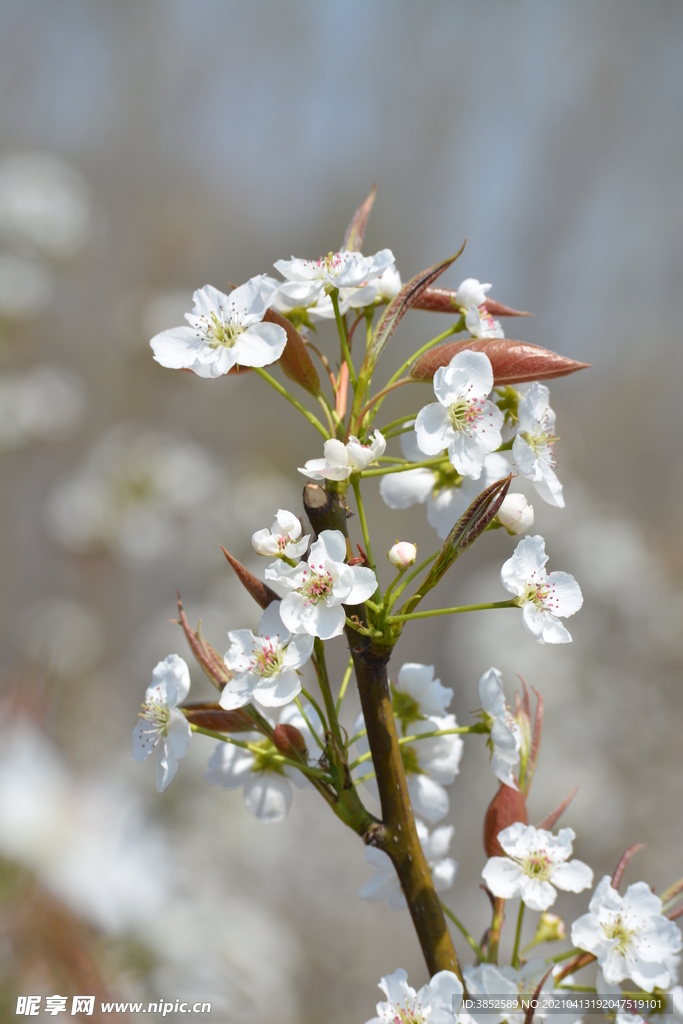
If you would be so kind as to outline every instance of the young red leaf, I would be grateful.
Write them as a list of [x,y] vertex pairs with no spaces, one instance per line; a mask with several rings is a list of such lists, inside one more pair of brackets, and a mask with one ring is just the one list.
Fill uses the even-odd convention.
[[495,385],[513,385],[518,383],[551,379],[568,375],[591,365],[573,360],[538,346],[517,340],[484,338],[445,343],[429,351],[419,358],[410,371],[411,378],[422,381],[431,381],[438,368],[448,365],[454,356],[464,350],[484,352],[492,363]]
[[179,613],[179,622],[184,632],[189,645],[197,661],[211,681],[221,690],[232,678],[232,674],[227,668],[223,659],[211,644],[202,637],[199,631],[192,628],[187,619],[181,599],[178,592],[177,601]]
[[321,393],[320,379],[305,344],[299,333],[290,321],[272,309],[268,309],[263,317],[264,321],[276,324],[284,329],[287,334],[287,343],[279,361],[283,371],[289,379],[298,384],[315,397]]
[[189,722],[198,726],[215,732],[234,733],[253,731],[258,727],[253,718],[243,709],[229,711],[224,709],[217,702],[199,702],[188,705],[184,705],[181,709]]
[[576,786],[560,804],[536,826],[539,829],[551,830],[556,823],[575,797],[580,787]]
[[444,272],[460,255],[464,248],[464,244],[456,254],[414,276],[402,289],[387,307],[379,321],[373,335],[366,358],[365,364],[367,371],[371,372],[379,357],[405,313],[415,304],[426,288]]
[[272,601],[280,600],[279,596],[269,587],[250,572],[221,545],[221,549],[234,571],[245,588],[254,599],[263,609],[267,608]]
[[371,192],[354,214],[345,234],[342,249],[349,251],[361,251],[366,226],[369,215],[374,203],[376,195],[376,183],[374,183]]
[[[460,313],[456,298],[457,294],[455,289],[436,288],[426,288],[419,298],[414,304],[414,308],[417,309],[456,314]],[[533,315],[528,312],[516,310],[488,297],[485,304],[488,311],[494,316],[523,317]]]
[[485,814],[483,840],[487,856],[504,856],[504,852],[497,838],[499,832],[516,822],[528,823],[528,813],[524,796],[519,790],[515,790],[506,784],[501,783]]

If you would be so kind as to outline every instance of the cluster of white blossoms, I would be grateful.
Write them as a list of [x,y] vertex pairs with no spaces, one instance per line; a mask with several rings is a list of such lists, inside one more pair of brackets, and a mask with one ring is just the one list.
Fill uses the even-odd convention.
[[[441,821],[449,811],[449,797],[446,787],[452,783],[458,771],[463,748],[463,741],[456,731],[458,727],[455,715],[446,712],[453,695],[452,689],[443,687],[439,679],[434,677],[434,667],[416,663],[405,663],[392,686],[392,706],[399,728],[401,755],[413,811],[431,823]],[[361,756],[367,754],[370,748],[365,734],[365,724],[361,713],[354,724],[354,733],[360,737],[357,742]],[[372,777],[363,782],[371,793],[378,799],[377,785]],[[367,763],[363,762],[356,771],[361,778],[367,770]]]
[[352,436],[346,444],[339,440],[332,438],[324,443],[324,459],[308,460],[300,472],[315,481],[326,479],[339,481],[348,479],[352,473],[362,471],[375,463],[383,455],[386,448],[386,441],[379,431],[375,430],[368,443],[364,444]]

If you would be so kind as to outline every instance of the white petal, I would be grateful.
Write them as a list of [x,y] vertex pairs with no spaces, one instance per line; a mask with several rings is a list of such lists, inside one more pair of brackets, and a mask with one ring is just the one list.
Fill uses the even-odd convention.
[[386,505],[390,508],[400,510],[408,508],[417,503],[424,503],[431,494],[436,478],[435,474],[429,469],[424,467],[397,473],[387,474],[380,478],[380,493]]
[[407,778],[408,788],[412,806],[414,811],[433,823],[439,821],[448,813],[449,805],[448,793],[443,786],[426,775],[420,774],[409,774]]
[[287,336],[285,330],[277,324],[260,322],[249,327],[244,333],[238,336],[232,349],[235,363],[245,366],[262,367],[270,364],[279,359],[283,352],[287,342]]
[[259,682],[259,677],[252,673],[248,672],[236,677],[226,684],[222,691],[219,699],[219,703],[221,707],[227,710],[235,710],[248,704],[251,700],[255,689]]
[[293,670],[285,670],[268,679],[262,679],[253,692],[254,699],[263,707],[280,707],[292,701],[301,691],[301,684],[298,674]]
[[524,876],[521,867],[514,861],[506,857],[494,857],[490,857],[481,873],[488,887],[494,895],[508,899],[521,895],[521,884]]
[[134,728],[132,736],[133,744],[132,753],[133,759],[137,762],[141,762],[147,759],[153,751],[155,745],[155,741],[159,735],[159,730],[150,722],[142,718]]
[[549,574],[547,580],[553,591],[552,598],[552,613],[564,617],[568,617],[574,614],[582,607],[583,599],[581,589],[573,576],[565,572],[557,571]]
[[309,565],[322,566],[328,561],[343,563],[347,553],[347,544],[344,535],[339,530],[325,530],[320,533],[319,539],[311,546],[309,558]]
[[438,403],[433,403],[422,408],[418,414],[415,425],[416,440],[420,451],[426,455],[433,456],[440,454],[443,449],[447,447],[453,436],[453,430],[448,410]]
[[177,773],[178,764],[167,744],[162,739],[157,748],[157,788],[158,792],[162,792],[166,789]]
[[448,446],[448,456],[450,461],[460,474],[477,481],[481,475],[488,449],[479,434],[468,435],[463,430],[454,435]]
[[452,886],[456,876],[457,868],[457,864],[452,858],[445,858],[439,860],[432,864],[431,871],[436,891],[441,892],[447,890]]
[[259,636],[272,638],[279,637],[280,641],[283,646],[289,641],[291,634],[281,619],[280,612],[281,602],[277,601],[272,601],[264,611],[259,622]]
[[547,881],[533,878],[523,875],[520,881],[521,894],[524,901],[530,909],[538,911],[544,911],[554,904],[557,894],[553,886]]
[[176,708],[170,709],[170,716],[167,728],[166,743],[174,758],[179,759],[184,757],[189,747],[192,736],[192,731],[189,723],[184,714]]
[[173,654],[157,664],[153,671],[152,678],[152,685],[147,692],[158,686],[162,687],[166,695],[168,705],[172,707],[186,699],[190,689],[190,680],[189,669],[186,662],[178,654]]
[[291,638],[286,647],[283,658],[283,667],[289,669],[299,669],[309,660],[313,651],[314,643],[314,638],[306,634],[297,634]]
[[342,605],[332,606],[326,605],[322,602],[316,605],[310,605],[304,610],[303,621],[306,631],[312,636],[317,636],[323,639],[330,639],[335,636],[342,634],[346,620],[346,615]]
[[247,807],[262,822],[270,824],[280,822],[286,817],[293,798],[291,786],[287,779],[278,773],[267,771],[252,774],[244,784],[244,800]]
[[352,605],[359,604],[372,597],[377,588],[377,580],[374,571],[370,568],[359,566],[350,567],[353,577],[353,581],[352,590],[345,599],[345,603]]
[[590,887],[593,883],[593,871],[588,865],[578,860],[572,860],[556,865],[551,872],[551,882],[559,889],[576,893],[580,892]]

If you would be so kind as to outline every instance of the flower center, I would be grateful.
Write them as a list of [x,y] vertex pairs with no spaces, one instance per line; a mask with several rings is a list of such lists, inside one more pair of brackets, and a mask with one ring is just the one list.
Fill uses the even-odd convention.
[[457,488],[461,486],[463,478],[450,463],[446,467],[433,470],[435,478],[433,490],[433,496],[436,497],[439,492],[445,489]]
[[[265,739],[252,745],[251,751],[254,757],[254,762],[251,768],[252,772],[259,773],[267,771],[280,774],[284,774],[284,770],[282,765],[273,759],[273,755],[278,752],[275,746],[270,739]],[[259,748],[255,751],[253,747]]]
[[414,747],[406,744],[401,744],[400,749],[404,770],[406,775],[413,774],[425,774],[424,770],[421,768],[417,752]]
[[521,435],[533,451],[538,460],[549,465],[553,468],[557,466],[556,449],[558,438],[554,433],[544,431],[542,427],[538,433],[525,432]]
[[419,1004],[411,1008],[407,1006],[401,1007],[393,1005],[394,1015],[391,1024],[425,1024],[426,1019]]
[[319,258],[316,265],[322,277],[323,276],[338,276],[341,272],[343,268],[343,260],[340,253],[336,253],[330,252],[324,257]]
[[480,418],[485,401],[485,399],[469,399],[463,396],[457,399],[448,408],[451,424],[455,432],[474,432],[477,428],[477,422]]
[[547,882],[550,878],[550,870],[551,864],[549,859],[546,854],[541,851],[533,851],[521,864],[525,873],[528,877]]
[[318,567],[320,571],[310,564],[308,573],[304,572],[304,581],[299,591],[306,597],[306,604],[317,604],[321,602],[327,603],[332,594],[334,582],[333,578],[330,572],[323,569],[322,565]]
[[283,650],[279,640],[272,642],[269,637],[266,637],[262,648],[255,648],[253,657],[250,667],[253,672],[263,677],[268,678],[281,671],[283,660]]
[[156,745],[161,735],[166,735],[168,726],[170,719],[170,708],[165,704],[151,697],[142,704],[143,710],[139,713],[139,717],[151,722],[158,734],[153,743]]
[[410,695],[399,690],[391,682],[392,707],[395,717],[401,722],[403,734],[406,735],[406,728],[410,723],[424,718],[420,711],[419,703]]
[[556,597],[554,584],[549,584],[545,575],[540,576],[534,571],[526,584],[526,588],[525,593],[520,600],[520,604],[532,603],[541,611],[546,611],[556,614],[559,603]]
[[609,939],[617,940],[616,950],[623,955],[627,953],[637,929],[628,929],[620,914],[603,924],[604,935]]
[[290,540],[289,536],[281,535],[277,535],[277,542],[279,552],[284,552]]
[[240,334],[247,330],[238,322],[224,322],[218,319],[216,314],[212,311],[210,321],[203,317],[205,324],[205,328],[208,338],[208,344],[213,348],[223,347],[232,348]]

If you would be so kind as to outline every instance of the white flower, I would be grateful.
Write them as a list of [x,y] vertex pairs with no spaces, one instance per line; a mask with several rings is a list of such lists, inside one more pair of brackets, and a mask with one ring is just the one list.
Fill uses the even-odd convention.
[[534,382],[518,402],[518,416],[519,428],[513,443],[512,453],[520,473],[532,481],[540,497],[549,504],[559,507],[564,507],[563,488],[556,475],[554,468],[556,464],[555,454],[556,438],[554,431],[555,425],[555,414],[548,403],[549,391],[547,386]]
[[384,302],[391,302],[401,290],[402,284],[398,269],[392,264],[379,276],[370,283],[355,289],[343,289],[340,293],[340,297],[346,300],[350,308],[358,309]]
[[252,537],[252,546],[259,555],[282,558],[283,557],[292,559],[299,558],[305,553],[308,547],[309,535],[301,537],[302,529],[300,520],[292,513],[285,510],[279,509],[270,530],[265,528],[254,533]]
[[463,987],[457,976],[449,971],[440,971],[433,976],[429,983],[416,992],[407,982],[407,972],[399,967],[392,975],[384,976],[379,985],[389,1001],[377,1003],[377,1016],[365,1024],[455,1024],[463,992]]
[[[427,504],[427,520],[441,539],[445,539],[456,522],[475,498],[487,487],[510,474],[510,465],[502,453],[493,453],[485,457],[482,476],[476,481],[461,475],[451,465],[435,470],[424,467],[383,475],[380,480],[380,493],[385,503],[392,509],[402,510],[416,504]],[[400,434],[400,443],[404,457],[412,461],[421,461],[423,456],[417,444],[415,432]]]
[[[462,754],[463,742],[457,733],[416,740],[413,744],[401,743],[400,748],[408,789],[413,810],[431,823],[435,823],[445,817],[449,809],[449,797],[445,786],[451,784],[459,770],[459,762]],[[412,736],[457,728],[457,722],[453,713],[443,716],[432,716],[402,725],[401,733],[403,737]],[[378,799],[378,792],[375,779],[365,781],[366,788]],[[358,742],[358,748],[363,754],[369,750],[368,740],[364,735]],[[365,727],[361,714],[354,724],[354,732],[359,734]],[[364,761],[359,767],[359,775],[367,771],[367,765]]]
[[[509,966],[501,967],[491,964],[483,963],[476,966],[466,965],[463,972],[469,996],[482,998],[491,997],[511,1001],[517,998],[532,998],[548,967],[542,958],[536,957],[531,959],[518,970]],[[524,1024],[525,1010],[520,1007],[520,1011],[503,1010],[497,1013],[488,1009],[481,1010],[469,1009],[460,1015],[461,1024],[467,1024],[472,1021],[476,1024],[501,1024],[504,1020],[511,1024]],[[552,990],[553,981],[549,977],[541,990],[544,994]],[[547,1016],[540,1010],[534,1015],[540,1018]]]
[[490,739],[492,750],[491,766],[495,776],[502,782],[517,791],[518,787],[512,768],[520,762],[520,750],[522,743],[522,733],[508,707],[504,696],[500,671],[492,667],[480,679],[478,685],[479,700],[491,726]]
[[572,924],[571,938],[573,945],[594,954],[607,982],[614,985],[629,977],[649,993],[656,987],[667,988],[674,979],[675,968],[681,951],[681,933],[679,928],[662,914],[662,902],[643,881],[630,885],[623,896],[612,886],[610,876],[604,876],[597,885],[589,906],[589,911]]
[[283,623],[293,633],[306,633],[326,639],[342,634],[346,619],[344,604],[357,605],[370,598],[377,588],[375,573],[367,567],[345,565],[344,560],[347,553],[346,540],[340,531],[325,529],[311,547],[308,560],[292,568],[280,561],[271,564],[265,572],[266,578],[277,582],[289,592],[281,602],[280,613]]
[[446,367],[439,367],[434,376],[434,391],[438,400],[419,411],[415,424],[417,442],[420,449],[426,455],[435,456],[447,447],[449,459],[458,472],[473,479],[480,479],[486,455],[498,448],[502,441],[500,429],[504,420],[502,411],[487,398],[493,387],[493,373],[490,361],[485,354],[466,350],[457,353]]
[[150,341],[156,361],[169,368],[189,368],[202,377],[213,378],[226,374],[235,365],[262,367],[274,362],[281,357],[287,341],[286,331],[277,324],[261,322],[273,296],[272,286],[263,275],[253,278],[233,291],[229,296],[208,285],[193,293],[194,311],[185,315],[189,325],[163,331]]
[[394,713],[404,728],[404,733],[410,723],[432,715],[444,716],[453,696],[453,690],[442,686],[440,680],[434,678],[435,666],[416,663],[404,663],[399,672],[396,682],[392,684],[392,704]]
[[[668,993],[667,1006],[667,1017],[670,1011],[673,1016],[671,1024],[679,1024],[683,1019],[683,987],[677,986]],[[596,989],[599,996],[623,998],[623,994],[620,985],[611,984],[607,982],[602,971],[598,970],[596,980]],[[616,1014],[616,1024],[644,1024],[644,1018],[636,1013],[630,1013],[618,1010]]]
[[571,642],[572,637],[557,617],[569,617],[579,610],[584,602],[579,585],[570,574],[563,572],[546,573],[545,567],[548,557],[545,552],[545,541],[540,535],[524,538],[518,543],[512,556],[504,564],[501,570],[501,580],[505,588],[516,596],[515,603],[522,607],[522,624],[524,629],[540,643],[562,643]]
[[153,749],[157,749],[157,788],[160,793],[165,790],[177,772],[177,761],[186,755],[192,735],[189,723],[177,705],[186,698],[190,688],[189,670],[185,661],[174,653],[158,663],[153,672],[153,683],[146,691],[140,721],[133,731],[133,759],[139,762],[148,758]]
[[567,861],[572,852],[572,844],[575,834],[571,828],[560,829],[557,837],[548,831],[516,822],[498,834],[498,840],[507,857],[490,857],[482,872],[485,882],[494,895],[508,899],[520,896],[531,910],[544,911],[554,904],[557,895],[555,887],[567,891],[578,893],[589,887],[593,880],[593,873],[589,866],[578,860]]
[[[238,733],[235,738],[242,742],[248,742],[258,748],[257,753],[229,743],[219,743],[208,763],[208,770],[203,773],[209,784],[228,789],[237,789],[244,786],[244,802],[250,812],[261,821],[268,824],[282,821],[286,817],[293,798],[292,784],[300,789],[309,788],[310,784],[303,773],[292,767],[273,760],[273,755],[278,754],[274,744],[260,733]],[[290,705],[281,712],[280,723],[295,725],[305,738],[310,750],[315,742],[296,705]],[[316,712],[310,705],[305,705],[306,714],[314,726],[322,732],[322,726]]]
[[494,320],[488,312],[485,305],[487,292],[492,288],[490,283],[483,284],[476,279],[469,278],[461,282],[456,292],[456,303],[465,317],[466,325],[473,337],[482,338],[490,337],[497,338],[504,338],[504,333],[499,322]]
[[289,260],[279,260],[274,265],[287,280],[286,284],[280,286],[279,294],[284,301],[291,301],[293,306],[309,306],[324,294],[328,294],[334,289],[357,288],[370,282],[381,275],[395,261],[391,250],[385,248],[373,256],[366,257],[359,253],[346,251],[331,253],[317,260],[304,260],[293,257]]
[[400,569],[405,569],[416,562],[417,546],[409,542],[396,542],[389,551],[387,556],[392,565]]
[[506,494],[495,518],[505,528],[510,535],[518,535],[527,531],[534,524],[534,510],[522,493]]
[[[360,898],[370,901],[377,902],[385,899],[388,907],[393,910],[404,910],[407,905],[394,867],[389,855],[376,847],[368,846],[365,852],[365,861],[374,871],[373,877],[360,889]],[[431,833],[421,821],[417,820],[416,826],[419,839],[432,874],[435,888],[437,892],[445,891],[452,886],[458,866],[455,861],[446,856],[454,830],[453,826],[440,826]]]
[[330,479],[338,481],[348,479],[352,473],[366,469],[382,455],[386,448],[386,441],[379,431],[375,430],[368,443],[364,444],[352,435],[347,444],[335,438],[327,440],[324,445],[324,459],[307,460],[304,468],[299,468],[299,472],[314,480]]
[[292,701],[302,691],[298,670],[310,659],[313,649],[313,637],[304,634],[293,636],[280,619],[280,602],[273,601],[261,615],[258,637],[246,629],[229,632],[231,646],[225,657],[226,665],[233,675],[232,679],[223,689],[220,699],[221,706],[229,711],[239,708],[254,700],[264,707],[279,707]]

